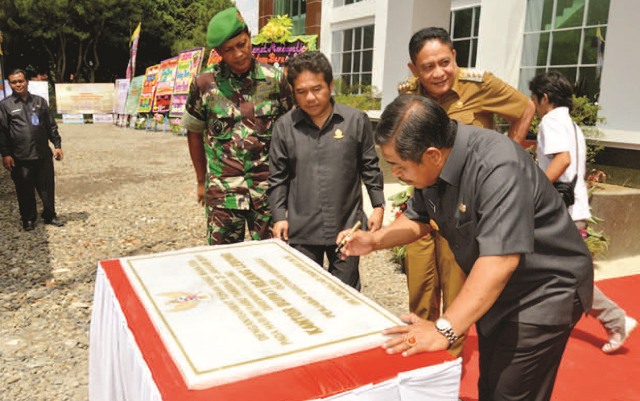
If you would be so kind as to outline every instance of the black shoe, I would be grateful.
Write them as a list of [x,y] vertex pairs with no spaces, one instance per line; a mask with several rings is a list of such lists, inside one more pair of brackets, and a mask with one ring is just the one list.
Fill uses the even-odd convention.
[[31,231],[35,229],[35,223],[32,221],[24,221],[23,224],[23,229],[26,231]]
[[52,225],[59,227],[61,227],[65,225],[65,222],[61,221],[58,217],[55,217],[49,220],[45,220],[45,224]]

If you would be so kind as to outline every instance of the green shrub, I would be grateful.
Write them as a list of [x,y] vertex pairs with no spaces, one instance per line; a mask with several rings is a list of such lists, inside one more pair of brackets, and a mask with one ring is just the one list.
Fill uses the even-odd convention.
[[334,82],[335,90],[334,100],[338,103],[350,106],[364,111],[369,110],[381,110],[381,97],[377,90],[372,85],[348,85],[340,79],[336,79]]
[[[596,103],[591,102],[589,98],[585,96],[577,97],[573,95],[573,107],[570,113],[572,120],[581,127],[586,139],[588,139],[587,146],[587,163],[593,163],[596,155],[605,148],[598,143],[598,139],[602,137],[602,131],[596,125],[606,120],[598,115],[598,111],[602,108]],[[533,119],[529,133],[537,136],[540,119],[536,114]]]

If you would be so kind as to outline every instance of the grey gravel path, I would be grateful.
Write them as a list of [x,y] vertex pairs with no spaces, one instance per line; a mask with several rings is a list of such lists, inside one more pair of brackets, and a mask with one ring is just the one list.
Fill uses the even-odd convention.
[[[0,401],[87,400],[88,340],[95,271],[98,260],[179,249],[205,244],[204,211],[195,201],[195,180],[189,157],[185,138],[171,134],[145,132],[105,125],[61,125],[65,160],[56,163],[57,214],[68,223],[62,228],[43,226],[41,219],[33,232],[24,232],[21,226],[13,183],[4,168],[0,175]],[[363,293],[397,315],[407,310],[406,280],[385,250],[361,259]]]

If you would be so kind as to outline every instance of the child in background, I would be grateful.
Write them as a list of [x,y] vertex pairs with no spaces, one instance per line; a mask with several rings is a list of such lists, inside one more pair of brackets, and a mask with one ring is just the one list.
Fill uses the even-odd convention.
[[[578,229],[586,229],[587,221],[591,216],[589,208],[587,189],[584,180],[586,165],[586,143],[582,130],[572,121],[569,113],[572,106],[573,89],[568,80],[559,72],[549,71],[535,76],[529,84],[537,114],[540,119],[537,152],[538,163],[551,182],[571,183],[576,176],[574,191],[574,203],[567,208]],[[598,288],[594,286],[593,305],[589,315],[598,319],[608,333],[608,342],[603,345],[602,352],[613,353],[620,348],[637,325],[637,321],[631,317],[627,316],[625,311],[603,294]]]

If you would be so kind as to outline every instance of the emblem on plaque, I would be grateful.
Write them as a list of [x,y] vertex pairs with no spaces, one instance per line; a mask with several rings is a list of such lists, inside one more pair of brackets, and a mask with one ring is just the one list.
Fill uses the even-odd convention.
[[209,295],[202,293],[196,293],[198,294],[183,292],[169,292],[160,294],[160,295],[170,298],[165,304],[173,306],[170,310],[172,312],[176,312],[191,309],[197,306],[200,302],[204,301],[208,301],[211,299]]

